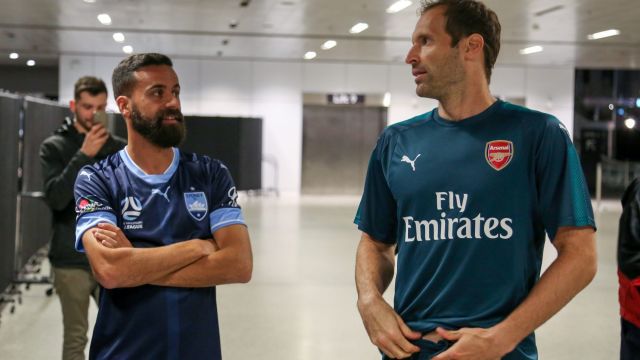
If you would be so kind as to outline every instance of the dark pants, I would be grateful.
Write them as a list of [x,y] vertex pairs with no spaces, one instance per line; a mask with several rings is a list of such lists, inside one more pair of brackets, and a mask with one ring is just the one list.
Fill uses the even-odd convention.
[[620,360],[640,360],[640,328],[629,322],[621,318],[621,337]]

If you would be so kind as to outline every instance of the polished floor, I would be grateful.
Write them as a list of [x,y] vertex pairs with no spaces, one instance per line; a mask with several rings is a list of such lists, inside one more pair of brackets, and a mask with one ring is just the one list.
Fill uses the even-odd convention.
[[[355,306],[354,262],[359,233],[351,223],[358,202],[356,198],[326,198],[278,199],[274,197],[245,197],[243,206],[252,237],[254,256],[254,275],[250,284],[222,286],[218,289],[223,357],[228,360],[242,360],[379,359],[378,352],[369,342]],[[615,202],[602,205],[598,218],[599,271],[592,284],[559,313],[536,332],[540,358],[546,360],[612,360],[618,358],[619,328],[615,255],[617,227],[620,210]],[[48,298],[45,294],[46,286],[36,284],[23,294],[23,302],[12,315],[6,307],[0,320],[0,360],[59,359],[61,354],[62,331],[60,308],[56,294]],[[552,247],[545,249],[545,264],[549,263],[555,254]],[[97,309],[92,305],[91,316],[95,317]],[[392,289],[385,296],[392,299]]]

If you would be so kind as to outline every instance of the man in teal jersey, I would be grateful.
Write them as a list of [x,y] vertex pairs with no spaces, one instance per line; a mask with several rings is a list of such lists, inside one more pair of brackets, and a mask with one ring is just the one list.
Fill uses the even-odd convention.
[[[444,359],[538,359],[533,331],[557,312],[591,281],[596,272],[595,225],[590,201],[577,155],[565,127],[555,117],[497,100],[491,96],[488,84],[500,47],[500,26],[496,14],[480,2],[469,0],[440,0],[423,3],[406,62],[411,65],[419,96],[437,99],[440,103],[437,109],[387,128],[379,139],[371,157],[363,195],[355,222],[362,233],[356,260],[356,282],[358,290],[358,308],[371,341],[384,353],[383,358]],[[558,252],[557,258],[540,278],[545,232]],[[394,274],[395,252],[398,258],[393,309],[382,297]]]

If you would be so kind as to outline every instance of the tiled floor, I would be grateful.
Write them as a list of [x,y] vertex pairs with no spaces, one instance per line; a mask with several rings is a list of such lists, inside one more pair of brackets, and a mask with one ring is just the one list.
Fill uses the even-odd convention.
[[[232,360],[379,359],[377,351],[369,342],[355,307],[354,262],[359,235],[352,222],[357,202],[356,198],[304,198],[300,201],[271,198],[245,198],[244,211],[251,232],[254,255],[254,275],[250,284],[219,287],[219,308],[224,359]],[[537,334],[540,358],[554,360],[612,360],[618,358],[619,328],[615,256],[617,224],[620,211],[616,203],[603,207],[598,220],[599,271],[593,283],[554,318],[540,328]],[[33,286],[24,296],[22,303],[12,315],[5,308],[0,323],[0,360],[60,359],[62,335],[61,315],[57,296],[45,296],[45,286]],[[547,248],[545,264],[549,263],[555,251]],[[97,310],[93,305],[90,313],[94,317]]]

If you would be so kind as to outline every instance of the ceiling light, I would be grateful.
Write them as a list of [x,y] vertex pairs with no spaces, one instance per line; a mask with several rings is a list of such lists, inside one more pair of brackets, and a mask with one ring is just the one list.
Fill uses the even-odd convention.
[[121,43],[125,41],[125,37],[123,33],[117,32],[118,33],[114,33],[113,36],[114,41]]
[[608,37],[615,36],[620,34],[620,31],[616,29],[611,29],[609,30],[603,31],[588,35],[587,38],[590,40],[594,40]]
[[317,55],[317,53],[313,51],[309,51],[305,53],[304,58],[304,59],[309,60],[310,60],[316,57]]
[[37,63],[33,60],[31,59],[27,61],[26,64],[26,65],[32,67],[30,66],[35,66],[36,64]]
[[10,53],[9,58],[14,60],[19,58],[19,54],[14,52],[15,53]]
[[541,52],[543,51],[543,47],[541,46],[532,46],[519,50],[520,54],[525,55]]
[[337,44],[337,42],[333,40],[327,40],[326,42],[321,45],[321,49],[326,50],[330,49],[336,46]]
[[608,106],[609,110],[613,111],[614,109],[614,105],[613,104],[609,104]]
[[86,3],[94,3],[97,1],[95,0],[82,0]]
[[636,101],[636,107],[640,108],[640,98],[637,98]]
[[129,54],[133,53],[133,47],[129,45],[126,45],[125,47],[124,45],[122,49],[124,53]]
[[368,24],[366,23],[356,23],[349,31],[350,33],[355,34],[359,33],[367,29],[368,28]]
[[636,125],[636,123],[635,119],[631,118],[629,118],[624,121],[625,126],[629,129],[633,129]]
[[111,18],[108,14],[104,13],[98,15],[97,18],[100,23],[104,25],[110,25],[112,22]]
[[412,2],[407,0],[399,0],[394,3],[386,9],[387,14],[388,13],[396,13],[403,10],[412,4]]

